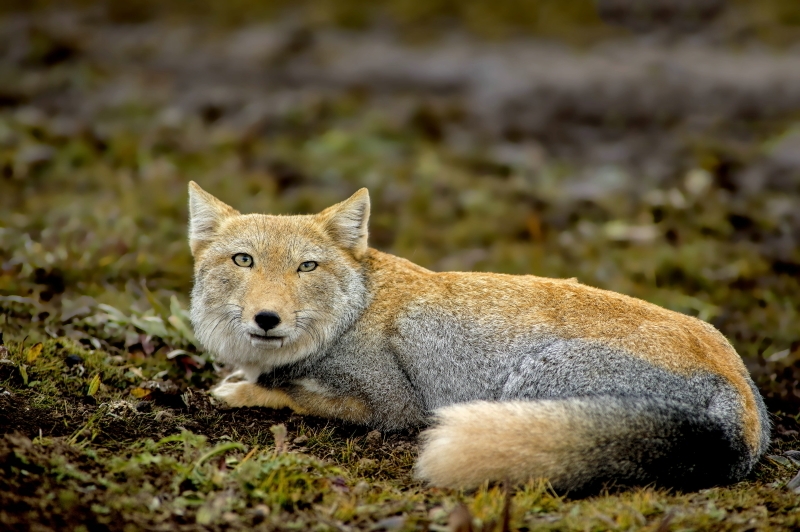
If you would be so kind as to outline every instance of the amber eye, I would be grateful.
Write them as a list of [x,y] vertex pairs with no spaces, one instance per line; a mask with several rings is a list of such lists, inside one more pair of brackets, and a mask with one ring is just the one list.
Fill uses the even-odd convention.
[[253,258],[249,254],[243,253],[236,253],[232,258],[233,262],[238,266],[243,267],[253,267]]
[[302,263],[301,263],[299,267],[298,268],[298,272],[308,272],[312,271],[316,268],[318,264],[316,262],[312,261],[307,261]]

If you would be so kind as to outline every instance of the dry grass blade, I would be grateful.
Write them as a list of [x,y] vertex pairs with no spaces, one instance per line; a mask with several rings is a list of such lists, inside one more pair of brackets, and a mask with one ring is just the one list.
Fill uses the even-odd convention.
[[511,517],[512,495],[512,486],[510,480],[506,479],[503,484],[504,502],[501,517],[501,532],[510,532],[511,528]]
[[659,523],[657,528],[656,528],[655,532],[666,532],[670,530],[670,526],[676,514],[672,511],[670,511],[663,517]]

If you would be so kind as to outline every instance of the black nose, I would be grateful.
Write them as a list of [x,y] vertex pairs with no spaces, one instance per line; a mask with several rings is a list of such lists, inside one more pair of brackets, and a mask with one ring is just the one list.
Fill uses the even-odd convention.
[[255,315],[255,320],[258,325],[266,332],[276,327],[281,321],[281,320],[277,313],[269,311],[262,311]]

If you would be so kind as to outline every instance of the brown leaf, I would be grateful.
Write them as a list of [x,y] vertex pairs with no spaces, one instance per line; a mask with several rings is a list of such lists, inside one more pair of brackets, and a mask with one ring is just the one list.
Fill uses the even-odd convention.
[[469,510],[465,504],[461,503],[455,507],[448,518],[448,530],[451,532],[474,532],[472,524],[472,516]]

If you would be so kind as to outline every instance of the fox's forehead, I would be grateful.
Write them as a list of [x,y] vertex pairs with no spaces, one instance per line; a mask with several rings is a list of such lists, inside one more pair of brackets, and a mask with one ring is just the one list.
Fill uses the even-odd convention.
[[330,251],[333,244],[316,217],[312,215],[296,215],[290,216],[250,214],[237,216],[225,221],[220,228],[213,247],[220,251],[235,253],[241,252],[250,254],[267,255],[277,258],[284,255],[287,259],[302,255],[323,255]]

